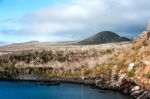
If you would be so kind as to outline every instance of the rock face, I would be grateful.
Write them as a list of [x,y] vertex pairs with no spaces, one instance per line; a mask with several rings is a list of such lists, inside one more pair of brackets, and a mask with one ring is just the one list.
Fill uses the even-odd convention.
[[145,91],[136,99],[150,99],[150,92]]
[[102,89],[108,89],[109,87],[110,82],[108,81],[106,81],[102,79],[98,79],[97,81],[96,79],[96,86]]
[[125,94],[131,95],[133,97],[137,99],[150,99],[150,92],[146,91],[143,91],[137,83],[136,85],[136,82],[128,78],[127,77],[125,74],[121,76],[120,76],[118,80],[112,81],[112,79],[109,83],[109,81],[105,81],[101,79],[97,79],[96,82],[96,86],[103,89],[110,89],[117,90],[124,93]]

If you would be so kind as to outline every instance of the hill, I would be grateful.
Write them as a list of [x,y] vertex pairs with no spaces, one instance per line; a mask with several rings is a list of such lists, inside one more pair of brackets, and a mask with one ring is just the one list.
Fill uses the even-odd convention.
[[84,45],[92,44],[96,44],[111,43],[116,42],[127,41],[131,41],[129,39],[125,37],[121,37],[115,33],[110,31],[104,31],[100,32],[96,34],[95,35],[88,38],[79,42],[79,44],[84,44],[82,45],[86,44]]

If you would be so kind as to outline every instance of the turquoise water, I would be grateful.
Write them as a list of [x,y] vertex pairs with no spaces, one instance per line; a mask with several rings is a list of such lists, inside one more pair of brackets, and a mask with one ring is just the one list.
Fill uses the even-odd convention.
[[99,89],[93,89],[90,87],[82,85],[70,84],[61,84],[57,86],[51,86],[37,85],[35,83],[19,82],[0,82],[0,99],[130,99],[129,97],[116,92],[110,91],[105,91],[105,92]]

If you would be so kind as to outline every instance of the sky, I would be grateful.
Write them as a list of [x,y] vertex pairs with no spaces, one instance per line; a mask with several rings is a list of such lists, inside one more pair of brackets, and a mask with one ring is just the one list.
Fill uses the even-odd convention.
[[0,0],[0,41],[7,42],[17,42],[40,41],[48,41],[52,42],[61,41],[70,41],[81,40],[89,36],[97,33],[101,31],[111,31],[115,32],[120,35],[125,37],[132,38],[136,37],[142,32],[146,29],[148,21],[150,18],[150,11],[149,13],[150,5],[150,0]]

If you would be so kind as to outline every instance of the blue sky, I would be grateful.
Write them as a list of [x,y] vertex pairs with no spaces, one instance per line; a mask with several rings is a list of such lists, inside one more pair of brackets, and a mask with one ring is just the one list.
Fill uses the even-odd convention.
[[60,39],[62,38],[58,38],[56,36],[50,37],[48,37],[44,35],[37,35],[39,36],[33,35],[29,35],[27,32],[27,35],[20,35],[16,33],[9,33],[12,31],[6,32],[4,32],[5,29],[5,31],[13,29],[12,27],[16,28],[23,27],[25,26],[17,22],[13,22],[20,20],[20,18],[28,14],[33,13],[47,7],[53,6],[59,4],[65,4],[65,5],[69,4],[70,1],[68,0],[0,0],[0,13],[1,11],[0,18],[0,30],[1,28],[0,37],[1,41],[8,42],[24,42],[32,40],[47,41],[56,41]]
[[0,18],[4,19],[12,17],[20,17],[26,14],[31,13],[35,11],[37,11],[45,7],[51,6],[59,3],[67,3],[65,4],[69,3],[69,0],[0,0],[0,9],[1,15],[0,13]]
[[80,40],[85,38],[98,32],[108,30],[113,31],[121,35],[126,37],[133,38],[143,31],[145,30],[148,21],[150,17],[150,11],[149,13],[150,5],[150,0],[139,0],[138,2],[135,0],[0,0],[0,41],[11,42],[23,42],[35,40],[42,41],[49,41],[53,42],[58,41],[65,41]]

